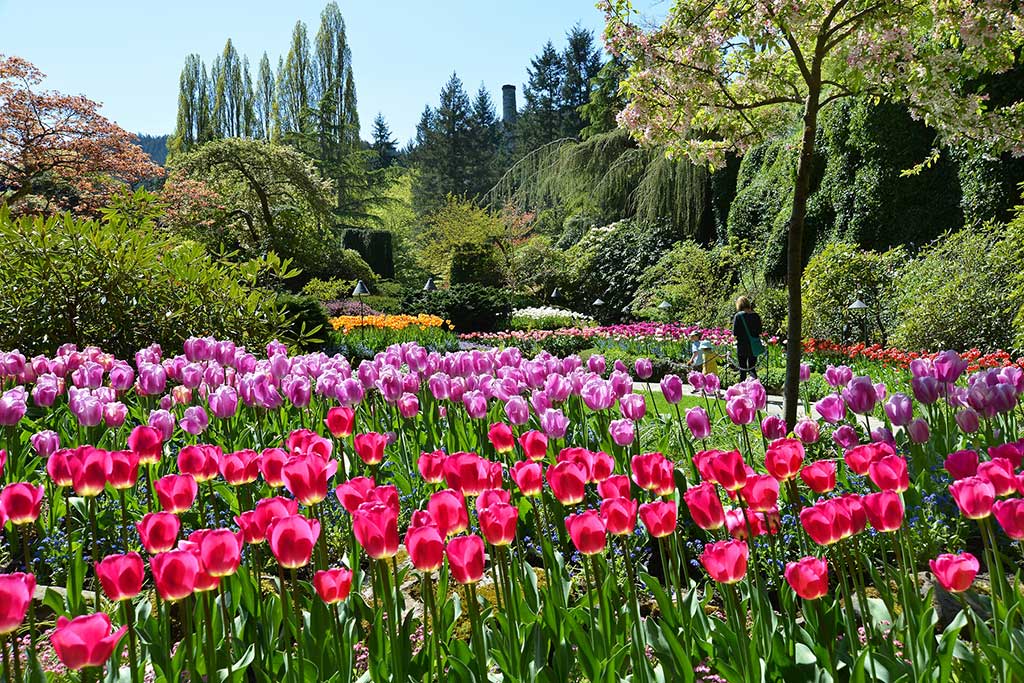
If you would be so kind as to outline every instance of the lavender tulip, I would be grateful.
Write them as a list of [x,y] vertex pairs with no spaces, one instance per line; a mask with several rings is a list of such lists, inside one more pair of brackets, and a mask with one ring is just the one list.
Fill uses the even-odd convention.
[[752,400],[745,396],[735,396],[727,401],[726,408],[726,412],[731,421],[737,425],[745,425],[750,423],[754,420],[756,411],[755,406]]
[[692,435],[696,439],[705,439],[710,435],[711,429],[710,421],[706,411],[701,407],[697,406],[686,410],[686,420],[687,426]]
[[968,365],[967,361],[961,358],[959,354],[952,350],[948,350],[940,353],[933,359],[932,364],[936,379],[943,384],[950,384],[955,383],[966,370]]
[[652,361],[648,358],[639,358],[635,361],[634,370],[638,378],[644,380],[649,379],[653,374],[653,366]]
[[236,414],[238,406],[238,395],[236,390],[232,386],[223,385],[214,390],[208,397],[208,404],[211,412],[217,419],[224,419],[232,417]]
[[891,423],[895,426],[906,426],[913,418],[913,406],[912,399],[904,394],[899,392],[892,395],[888,401],[884,404],[884,409]]
[[636,422],[641,420],[644,416],[646,411],[646,402],[644,396],[637,394],[626,394],[619,399],[620,409],[624,417]]
[[967,407],[962,409],[955,414],[955,419],[961,431],[968,433],[972,433],[977,432],[980,426],[979,414],[971,407]]
[[774,415],[768,415],[761,422],[761,431],[764,437],[769,440],[773,440],[785,437],[787,433],[786,423],[782,417]]
[[820,439],[820,432],[818,423],[811,419],[805,418],[798,421],[794,428],[794,434],[803,444],[807,445],[815,443]]
[[843,449],[851,448],[859,443],[859,437],[855,429],[847,423],[834,430],[832,437],[834,442]]
[[516,425],[525,425],[529,420],[529,407],[526,401],[520,396],[516,395],[509,398],[506,402],[504,408],[506,416],[511,424]]
[[30,442],[34,451],[42,458],[47,458],[54,452],[60,448],[60,440],[59,436],[56,432],[49,430],[44,430],[33,434],[30,438]]
[[18,424],[27,412],[26,392],[23,387],[18,386],[11,389],[0,395],[0,426],[12,426]]
[[842,396],[850,410],[856,414],[865,415],[872,412],[877,401],[877,394],[870,378],[866,376],[858,376],[849,381],[842,391]]
[[814,403],[814,410],[827,422],[831,424],[837,424],[845,418],[846,414],[846,404],[841,396],[837,394],[831,394]]
[[678,376],[669,374],[665,376],[660,383],[660,387],[665,400],[670,404],[676,404],[681,400],[683,391],[683,385],[682,381]]
[[172,437],[175,425],[175,416],[167,410],[159,409],[151,411],[148,419],[147,424],[161,432],[162,439],[165,443]]
[[629,419],[618,419],[610,422],[609,427],[609,433],[616,444],[620,446],[626,446],[633,442],[635,438],[635,434],[634,423]]
[[911,441],[916,444],[922,444],[927,442],[930,437],[930,431],[927,422],[921,418],[916,418],[907,425],[906,430]]
[[930,405],[934,403],[938,400],[941,386],[936,377],[928,376],[914,377],[911,382],[912,391],[916,400],[925,405]]
[[549,438],[555,438],[559,439],[564,438],[568,428],[569,422],[568,418],[559,409],[548,409],[542,413],[540,418],[541,428]]

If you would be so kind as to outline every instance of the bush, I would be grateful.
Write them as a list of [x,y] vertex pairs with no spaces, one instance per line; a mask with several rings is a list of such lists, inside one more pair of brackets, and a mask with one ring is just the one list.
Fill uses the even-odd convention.
[[631,305],[635,315],[649,319],[657,319],[662,315],[657,306],[663,301],[667,301],[673,306],[669,313],[670,318],[694,324],[713,324],[722,309],[729,292],[728,283],[729,277],[714,253],[703,248],[693,241],[685,241],[677,244],[654,265],[644,271],[639,281],[639,287]]
[[475,284],[460,284],[430,292],[418,292],[407,298],[403,307],[407,313],[426,313],[436,315],[451,321],[458,332],[494,331],[506,328],[511,311],[511,302],[507,290]]
[[93,344],[121,357],[128,357],[137,350],[156,341],[167,350],[178,349],[190,335],[212,335],[257,347],[276,337],[289,337],[288,321],[273,293],[257,285],[261,281],[280,281],[293,275],[275,254],[242,264],[211,259],[200,244],[154,231],[148,227],[129,229],[115,214],[102,221],[76,219],[67,214],[46,218],[12,220],[6,209],[0,208],[0,250],[4,261],[0,273],[0,348],[19,348],[24,354],[53,353],[62,343]]
[[449,282],[454,285],[474,283],[484,285],[492,285],[502,281],[504,274],[504,269],[498,260],[494,248],[489,245],[469,243],[455,245],[452,250]]
[[289,328],[293,338],[309,338],[309,343],[318,342],[324,338],[325,332],[329,327],[327,311],[317,298],[309,295],[279,294],[277,300],[278,305],[286,314],[290,320]]
[[368,268],[381,277],[389,279],[394,277],[394,266],[392,234],[385,230],[356,229],[352,228],[344,230],[341,234],[341,242],[346,250],[354,250],[361,258]]
[[1014,341],[1012,312],[1007,310],[1013,279],[1021,270],[1019,235],[1011,229],[1009,238],[999,241],[996,226],[979,229],[965,229],[942,238],[921,252],[919,258],[907,265],[897,279],[896,311],[899,322],[892,340],[896,346],[912,350],[965,349],[976,348],[987,351],[1010,346]]
[[894,305],[896,297],[894,285],[897,274],[907,260],[907,253],[900,246],[883,253],[860,250],[850,242],[831,242],[811,258],[805,270],[803,289],[803,336],[848,342],[861,339],[861,321],[856,319],[848,307],[859,298],[870,306],[868,313],[870,337],[884,344],[896,325]]

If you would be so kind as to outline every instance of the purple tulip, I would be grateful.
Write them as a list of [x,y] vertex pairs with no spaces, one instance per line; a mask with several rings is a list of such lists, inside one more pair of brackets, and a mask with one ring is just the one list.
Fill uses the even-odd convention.
[[482,392],[474,390],[466,392],[462,398],[462,402],[470,418],[477,419],[483,419],[487,414],[487,401]]
[[877,401],[880,402],[884,401],[888,394],[886,385],[882,381],[874,384]]
[[109,428],[115,429],[124,424],[127,416],[127,407],[122,403],[118,401],[104,403],[102,411],[104,424]]
[[980,426],[979,414],[971,407],[967,407],[962,409],[955,414],[955,419],[962,432],[969,433],[977,432]]
[[140,395],[150,396],[162,394],[166,390],[167,374],[162,365],[156,364],[145,363],[139,365],[138,369],[137,390]]
[[859,436],[854,428],[848,424],[844,424],[834,430],[832,437],[834,442],[843,449],[851,448],[859,443]]
[[799,369],[799,382],[805,382],[810,380],[811,374],[811,368],[809,364],[805,363],[801,363]]
[[401,416],[406,419],[410,419],[414,417],[418,414],[420,409],[418,397],[412,393],[405,393],[397,401],[398,408]]
[[94,389],[102,386],[104,372],[103,367],[97,363],[87,360],[80,365],[72,374],[72,382],[75,387]]
[[870,378],[866,376],[858,376],[849,381],[842,391],[842,396],[850,410],[856,414],[866,415],[872,412],[877,401],[877,394]]
[[616,444],[620,446],[626,446],[632,443],[635,438],[635,434],[634,423],[629,419],[618,419],[610,422],[609,427],[609,433]]
[[554,402],[560,403],[565,401],[571,393],[571,385],[564,376],[557,374],[551,374],[546,378],[544,386],[549,398]]
[[539,415],[552,408],[552,404],[547,394],[542,390],[535,390],[531,393],[530,402],[535,413]]
[[701,391],[706,395],[716,395],[720,388],[720,378],[714,374],[704,374],[704,389]]
[[616,359],[613,364],[614,371],[620,372],[624,372],[628,373],[628,368],[624,362],[620,359]]
[[194,389],[200,386],[204,379],[204,366],[196,363],[188,363],[181,367],[179,374],[179,378],[182,384],[190,389]]
[[871,440],[875,442],[883,442],[895,447],[896,445],[895,438],[890,430],[883,426],[879,426],[872,430],[870,434]]
[[587,366],[590,371],[602,376],[605,371],[606,365],[605,357],[600,354],[592,354],[587,361]]
[[339,399],[342,404],[350,407],[361,403],[365,394],[365,390],[363,385],[356,377],[348,377],[342,381],[338,391]]
[[395,403],[404,391],[403,381],[400,373],[390,367],[385,367],[380,373],[377,380],[376,385],[384,399],[389,403]]
[[25,389],[20,386],[11,389],[0,395],[0,426],[12,426],[18,424],[27,412],[27,398]]
[[829,394],[813,404],[815,411],[827,422],[831,424],[836,424],[843,420],[846,415],[846,403],[840,395],[836,394]]
[[147,424],[161,432],[163,441],[168,442],[173,434],[175,424],[175,418],[173,414],[166,410],[161,409],[154,410],[150,413]]
[[774,415],[768,415],[761,422],[761,431],[764,437],[769,440],[779,439],[785,437],[787,433],[787,429],[785,421],[782,417]]
[[632,378],[628,373],[619,371],[614,371],[609,378],[612,389],[616,396],[620,398],[632,392],[633,388]]
[[236,414],[238,406],[238,396],[237,392],[233,387],[226,385],[222,385],[209,394],[208,399],[208,405],[213,416],[219,419],[224,419],[232,417]]
[[[61,394],[63,390],[63,381],[53,374],[45,374],[37,378],[36,383],[31,392],[32,399],[35,405],[42,407],[50,407],[55,403],[57,396]],[[0,397],[0,415],[3,412],[3,399]],[[3,417],[0,416],[0,424],[3,424]]]
[[653,374],[653,366],[652,361],[648,358],[639,358],[635,361],[634,370],[638,378],[644,380],[649,379]]
[[681,400],[683,391],[683,384],[681,379],[673,374],[663,376],[659,384],[663,395],[667,403],[672,404],[676,404]]
[[686,422],[688,428],[695,439],[705,439],[710,435],[711,429],[710,421],[706,411],[701,407],[697,406],[686,410]]
[[6,353],[0,352],[0,377],[8,376],[9,377],[17,377],[23,374],[28,367],[26,358],[19,350],[15,349]]
[[33,434],[30,438],[30,442],[34,451],[42,458],[47,458],[54,452],[60,448],[60,440],[59,436],[55,431],[45,430]]
[[644,397],[639,394],[626,394],[619,399],[620,407],[623,416],[635,422],[639,421],[644,417],[646,410],[646,403]]
[[904,394],[899,392],[892,395],[884,405],[884,410],[890,421],[895,426],[906,426],[913,418],[913,403],[911,398]]
[[587,382],[582,388],[580,394],[585,405],[592,411],[601,411],[609,408],[614,404],[615,398],[610,382],[598,378]]
[[569,422],[568,418],[559,409],[548,409],[542,413],[540,418],[541,428],[549,438],[555,438],[560,439],[564,437],[568,428]]
[[87,389],[82,389],[72,388],[70,392],[68,405],[71,411],[80,425],[86,427],[93,427],[99,425],[102,420],[102,403]]
[[521,425],[526,424],[529,420],[529,407],[526,401],[520,396],[512,396],[506,401],[504,409],[509,422],[514,425]]
[[209,423],[207,414],[201,406],[191,406],[185,410],[184,414],[179,423],[180,427],[186,432],[193,435],[199,435],[207,428]]
[[807,445],[815,443],[820,439],[820,430],[817,422],[809,418],[805,418],[798,421],[794,428],[794,434],[803,444]]
[[451,381],[449,376],[444,373],[435,373],[428,378],[428,387],[433,397],[437,400],[448,399]]
[[745,396],[735,396],[727,401],[726,408],[726,412],[732,422],[737,425],[745,425],[750,423],[754,420],[756,411],[755,406],[752,400]]
[[824,374],[824,378],[829,385],[835,388],[845,386],[853,377],[852,369],[844,365],[837,366],[829,365]]
[[1010,412],[1017,406],[1017,396],[1016,392],[1012,386],[1007,384],[999,384],[992,388],[990,406],[997,414],[1005,414]]
[[129,390],[133,386],[135,378],[134,371],[130,365],[123,361],[115,361],[112,365],[108,373],[111,388],[119,392],[123,392]]
[[914,377],[911,382],[912,391],[916,400],[925,405],[930,405],[934,403],[938,400],[941,386],[938,380],[931,376],[924,376],[920,377]]
[[940,353],[933,359],[932,364],[936,379],[943,384],[950,384],[955,383],[966,370],[968,365],[967,361],[961,358],[957,352],[951,350],[947,350]]
[[302,408],[309,405],[311,398],[312,388],[308,377],[292,375],[283,381],[283,386],[284,394],[292,405]]
[[696,391],[700,391],[704,389],[705,385],[705,375],[698,371],[690,371],[687,376],[687,383]]
[[918,358],[911,361],[909,368],[913,378],[919,378],[933,375],[933,371],[931,361],[927,359]]
[[930,431],[927,422],[921,418],[916,418],[906,426],[907,433],[911,441],[916,444],[922,444],[927,442],[930,437]]

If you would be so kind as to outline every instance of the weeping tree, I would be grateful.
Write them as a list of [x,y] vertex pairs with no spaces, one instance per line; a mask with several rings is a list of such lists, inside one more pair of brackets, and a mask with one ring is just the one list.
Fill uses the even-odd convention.
[[[802,330],[801,288],[804,230],[820,112],[832,103],[847,97],[864,96],[907,104],[912,113],[936,129],[944,142],[995,152],[1024,153],[1024,103],[1014,100],[994,107],[988,90],[994,76],[1018,66],[1024,44],[1024,25],[1017,0],[796,0],[675,0],[662,24],[645,30],[628,0],[602,0],[599,4],[606,16],[606,40],[609,50],[630,66],[623,87],[630,102],[617,119],[640,143],[662,147],[670,155],[713,166],[724,164],[729,155],[742,153],[771,136],[800,132],[799,157],[792,188],[792,207],[787,230],[788,344],[784,411],[790,428],[796,423]],[[917,168],[939,157],[937,150]]]

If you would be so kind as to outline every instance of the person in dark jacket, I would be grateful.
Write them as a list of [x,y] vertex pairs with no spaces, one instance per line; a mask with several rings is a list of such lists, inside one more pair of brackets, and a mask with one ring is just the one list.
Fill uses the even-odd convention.
[[762,322],[759,315],[753,309],[753,304],[747,296],[740,296],[736,301],[736,313],[733,319],[732,331],[736,340],[738,369],[740,381],[744,381],[748,375],[757,378],[756,367],[757,360],[751,345],[751,337],[759,337],[762,333]]

